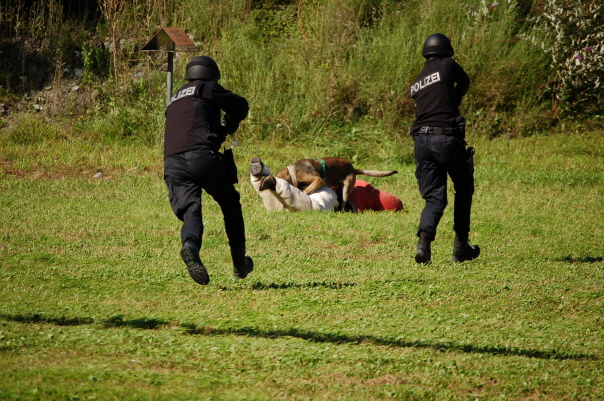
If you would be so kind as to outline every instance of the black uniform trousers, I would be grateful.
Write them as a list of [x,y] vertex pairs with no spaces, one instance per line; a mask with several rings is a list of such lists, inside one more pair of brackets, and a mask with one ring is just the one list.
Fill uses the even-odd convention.
[[203,188],[220,206],[223,214],[225,229],[231,248],[245,248],[245,230],[239,194],[230,180],[218,153],[207,150],[195,150],[169,156],[164,159],[164,179],[169,191],[170,204],[174,213],[183,223],[181,230],[181,238],[183,243],[188,240],[192,240],[201,248],[203,231],[201,191]]
[[474,185],[474,168],[472,155],[467,152],[464,140],[449,135],[417,134],[414,137],[414,146],[416,166],[416,177],[418,182],[420,194],[425,201],[425,205],[421,214],[417,236],[422,231],[427,232],[431,240],[435,239],[437,227],[447,204],[447,174],[451,177],[455,192],[454,215],[454,231],[463,239],[468,239],[470,228],[470,218]]

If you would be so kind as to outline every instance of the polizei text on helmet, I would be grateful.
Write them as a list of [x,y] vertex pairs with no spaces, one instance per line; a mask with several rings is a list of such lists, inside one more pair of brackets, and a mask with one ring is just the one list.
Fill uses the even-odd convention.
[[427,87],[436,83],[441,82],[440,72],[436,72],[429,75],[419,80],[410,86],[410,90],[411,96]]

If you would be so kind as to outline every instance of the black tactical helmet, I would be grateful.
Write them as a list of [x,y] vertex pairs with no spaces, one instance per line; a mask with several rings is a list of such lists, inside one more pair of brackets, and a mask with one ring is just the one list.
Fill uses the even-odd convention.
[[455,54],[450,41],[444,34],[436,33],[429,36],[425,41],[422,54],[426,59],[432,57],[451,57]]
[[219,80],[221,76],[218,66],[215,61],[211,58],[207,56],[197,56],[192,59],[187,65],[185,79],[190,81],[197,80]]

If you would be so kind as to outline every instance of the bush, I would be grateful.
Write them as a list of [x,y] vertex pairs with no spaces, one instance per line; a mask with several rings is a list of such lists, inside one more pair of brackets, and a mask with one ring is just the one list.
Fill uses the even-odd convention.
[[601,114],[604,110],[602,100],[604,93],[604,6],[601,2],[578,0],[541,0],[534,14],[528,19],[540,35],[529,36],[533,42],[540,45],[541,49],[549,56],[551,69],[554,73],[554,79],[550,82],[552,91],[557,105],[565,112],[581,112]]

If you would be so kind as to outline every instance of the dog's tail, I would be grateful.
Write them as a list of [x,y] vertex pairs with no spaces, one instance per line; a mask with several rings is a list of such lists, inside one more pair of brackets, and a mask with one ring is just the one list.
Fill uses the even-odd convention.
[[384,171],[378,170],[374,170],[356,169],[355,172],[358,175],[365,175],[373,177],[386,177],[398,173],[397,171],[393,170]]

